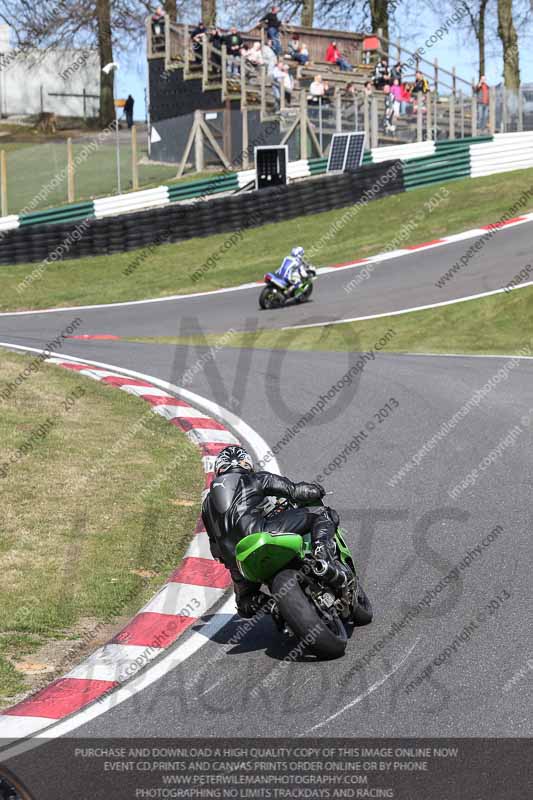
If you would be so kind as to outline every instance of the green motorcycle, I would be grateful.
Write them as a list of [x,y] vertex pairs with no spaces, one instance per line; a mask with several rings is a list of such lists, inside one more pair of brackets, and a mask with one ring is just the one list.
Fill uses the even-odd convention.
[[[269,603],[269,610],[279,629],[286,633],[292,632],[312,653],[321,658],[331,659],[343,656],[347,643],[346,622],[357,626],[369,624],[373,618],[372,606],[358,579],[353,558],[345,540],[343,530],[338,526],[335,537],[335,553],[331,562],[314,558],[310,534],[303,535],[288,533],[259,532],[244,537],[236,546],[236,559],[240,572],[248,580],[268,586],[272,596]],[[282,507],[289,503],[283,500]]]

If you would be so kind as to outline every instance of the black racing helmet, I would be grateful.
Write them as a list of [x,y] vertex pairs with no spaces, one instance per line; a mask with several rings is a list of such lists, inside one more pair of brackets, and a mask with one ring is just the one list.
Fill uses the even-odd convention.
[[236,445],[232,445],[223,449],[216,458],[214,468],[215,476],[218,476],[232,469],[240,467],[253,472],[254,467],[252,458],[248,452],[240,446]]

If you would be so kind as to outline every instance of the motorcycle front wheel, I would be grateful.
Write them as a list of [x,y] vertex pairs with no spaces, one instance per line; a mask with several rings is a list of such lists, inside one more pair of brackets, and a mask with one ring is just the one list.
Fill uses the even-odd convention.
[[298,639],[306,644],[308,650],[321,659],[332,659],[340,657],[344,654],[347,643],[347,634],[343,624],[335,611],[328,619],[304,592],[298,578],[298,571],[291,569],[286,569],[278,573],[271,582],[271,591],[277,602],[281,615],[289,627]]
[[307,301],[310,299],[313,289],[313,283],[310,281],[304,290],[298,298],[297,297],[298,302],[302,303]]
[[259,300],[259,305],[264,310],[282,307],[284,301],[284,297],[279,290],[272,286],[266,286],[262,291]]

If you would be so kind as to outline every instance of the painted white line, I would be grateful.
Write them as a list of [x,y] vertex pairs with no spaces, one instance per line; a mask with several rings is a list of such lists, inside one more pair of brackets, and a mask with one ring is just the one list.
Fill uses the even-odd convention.
[[[58,307],[46,309],[9,312],[0,312],[0,317],[46,314],[52,313],[99,309],[117,308],[189,299],[251,289],[257,289],[261,281],[242,284],[238,286],[187,294],[180,294],[142,300],[74,306]],[[374,255],[369,257],[362,262],[349,263],[341,267],[327,266],[319,268],[318,273],[323,274],[357,268],[361,268],[372,263],[391,260],[409,255],[413,255],[433,248],[440,247],[486,234],[490,232],[483,228],[477,228],[440,238],[440,242],[424,245],[417,249],[413,250],[407,248]],[[533,221],[533,211],[520,214],[521,220],[499,226],[497,223],[493,223],[495,230],[504,231]]]
[[341,709],[326,719],[308,729],[305,733],[306,734],[323,727],[360,702],[372,693],[389,679],[394,673],[398,671],[412,653],[421,637],[417,638],[411,647],[400,661],[391,671],[386,674],[353,700],[347,704]]
[[430,353],[403,352],[399,353],[389,353],[386,355],[403,356],[426,357],[436,358],[434,357],[459,358],[463,359],[468,358],[474,358],[485,359],[489,358],[509,360],[509,359],[526,360],[533,360],[533,356],[524,356],[516,354],[472,354],[450,353]]
[[[381,318],[397,316],[413,312],[432,309],[470,301],[500,294],[506,292],[505,288],[503,288],[473,295],[421,306],[407,308],[399,310],[358,317],[346,318],[339,320],[327,321],[283,327],[281,330],[292,330],[330,326],[354,322],[366,321]],[[528,287],[533,286],[533,280],[513,288],[512,292]]]

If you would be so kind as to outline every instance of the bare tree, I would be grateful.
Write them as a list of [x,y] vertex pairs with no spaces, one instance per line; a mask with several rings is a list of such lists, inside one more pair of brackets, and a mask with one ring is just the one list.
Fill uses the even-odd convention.
[[384,37],[388,40],[389,38],[389,0],[369,0],[372,30],[375,34],[380,28]]
[[471,28],[476,38],[478,46],[479,78],[486,73],[486,25],[487,7],[490,0],[479,0],[471,5],[463,1],[462,7],[467,12]]
[[301,25],[305,27],[313,27],[314,22],[315,8],[315,0],[302,0]]
[[209,27],[216,24],[217,9],[217,5],[216,0],[202,0],[201,6],[202,12],[202,19],[205,25]]
[[504,82],[506,89],[517,90],[520,85],[519,52],[518,47],[518,37],[513,17],[513,0],[498,0],[498,35],[501,41],[503,50],[503,68]]

